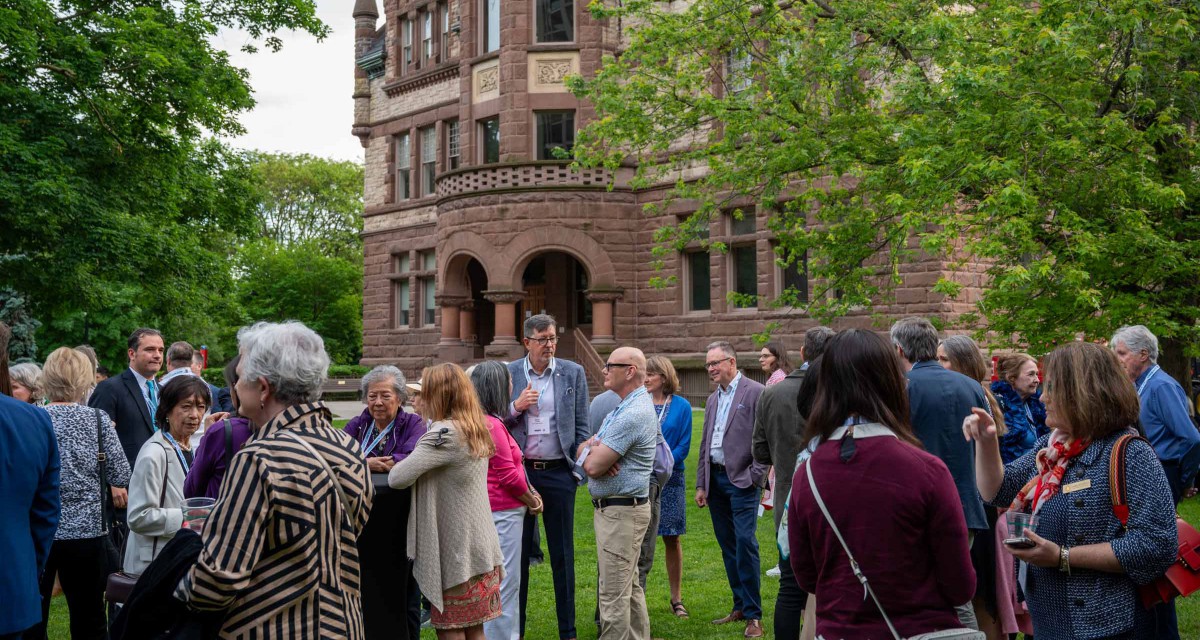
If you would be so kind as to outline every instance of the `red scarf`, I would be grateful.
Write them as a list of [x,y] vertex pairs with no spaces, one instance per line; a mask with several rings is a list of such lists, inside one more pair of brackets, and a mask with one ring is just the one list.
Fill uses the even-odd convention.
[[1055,430],[1051,433],[1047,447],[1036,453],[1036,467],[1038,472],[1018,493],[1010,508],[1021,512],[1028,503],[1031,513],[1036,514],[1045,503],[1058,491],[1070,460],[1084,451],[1091,442],[1087,440],[1076,440],[1068,443],[1067,436],[1059,430]]

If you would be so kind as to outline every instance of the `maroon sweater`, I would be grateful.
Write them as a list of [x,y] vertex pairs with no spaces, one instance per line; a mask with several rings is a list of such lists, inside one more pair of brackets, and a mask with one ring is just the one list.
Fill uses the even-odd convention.
[[[961,626],[953,608],[972,600],[976,582],[967,544],[967,528],[953,478],[942,460],[889,436],[856,439],[856,451],[847,463],[840,460],[840,440],[821,444],[812,457],[814,478],[829,511],[893,624],[903,637]],[[799,465],[794,476],[788,514],[790,559],[799,586],[817,597],[817,634],[828,639],[892,637],[876,607],[853,574],[846,555],[812,496],[804,465]]]

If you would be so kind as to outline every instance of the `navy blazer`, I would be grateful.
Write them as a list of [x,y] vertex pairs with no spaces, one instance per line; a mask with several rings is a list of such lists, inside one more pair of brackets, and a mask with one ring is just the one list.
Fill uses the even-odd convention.
[[116,422],[116,430],[131,469],[133,467],[142,446],[154,432],[153,420],[141,391],[138,380],[129,368],[118,375],[102,381],[93,392],[88,401],[89,406],[102,409]]
[[938,362],[932,360],[917,362],[907,374],[911,421],[916,435],[927,451],[941,459],[946,465],[954,479],[962,504],[967,528],[973,530],[988,530],[988,525],[975,480],[974,443],[963,438],[962,423],[973,407],[988,409],[989,405],[980,383],[962,374],[943,368]]
[[59,481],[60,462],[56,439],[48,413],[37,407],[0,394],[0,524],[0,554],[4,559],[4,569],[0,574],[0,636],[25,630],[41,621],[41,605],[39,583],[59,521],[60,504]]
[[[555,422],[564,458],[571,461],[576,475],[581,479],[587,477],[582,469],[574,466],[575,453],[579,446],[591,436],[589,424],[589,392],[583,367],[573,362],[555,357],[554,380]],[[525,371],[526,357],[507,364],[512,380],[512,394],[509,402],[514,402],[528,384]],[[506,422],[514,439],[524,452],[526,447],[527,433],[524,413],[520,413]]]
[[[722,445],[727,475],[734,486],[744,489],[754,486],[762,486],[767,475],[767,466],[754,460],[752,456],[752,444],[756,410],[760,396],[765,388],[762,384],[750,379],[743,374],[734,395],[728,416]],[[718,408],[718,390],[714,390],[707,400],[704,416],[704,424],[697,471],[696,488],[709,492],[709,474],[711,441],[714,433],[714,421]]]

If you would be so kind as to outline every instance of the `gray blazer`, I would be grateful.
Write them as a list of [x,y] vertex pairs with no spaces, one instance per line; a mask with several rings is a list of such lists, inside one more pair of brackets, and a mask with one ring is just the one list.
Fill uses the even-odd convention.
[[[564,458],[571,461],[575,474],[581,478],[587,477],[582,469],[574,466],[575,453],[579,446],[591,436],[589,424],[589,392],[583,368],[574,362],[555,357],[554,383],[556,427]],[[523,358],[509,363],[508,367],[512,380],[512,394],[509,402],[513,402],[528,385],[525,369],[527,359]],[[525,416],[523,412],[505,421],[514,439],[523,451],[526,447],[527,437]]]
[[[123,571],[138,576],[147,568],[156,555],[183,525],[183,487],[185,475],[177,455],[160,431],[153,434],[140,449],[129,484],[127,509],[129,533],[126,548]],[[167,480],[165,496],[163,490],[164,469]],[[162,504],[158,503],[163,494]]]
[[778,383],[764,390],[756,406],[752,453],[755,460],[761,463],[775,466],[775,508],[773,512],[776,528],[780,526],[783,513],[782,501],[786,499],[791,488],[797,455],[807,442],[803,438],[806,427],[806,418],[800,414],[797,397],[806,373],[798,367]]
[[[744,489],[753,486],[762,486],[766,476],[767,466],[754,460],[751,451],[756,408],[760,396],[764,389],[763,385],[743,376],[734,395],[727,421],[727,425],[722,445],[724,454],[727,475],[735,486]],[[709,491],[710,450],[718,404],[718,393],[716,389],[708,398],[705,409],[703,434],[699,455],[696,488]]]

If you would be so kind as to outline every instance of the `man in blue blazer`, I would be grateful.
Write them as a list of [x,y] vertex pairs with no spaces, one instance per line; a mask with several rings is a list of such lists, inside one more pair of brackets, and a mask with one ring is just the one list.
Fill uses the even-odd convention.
[[129,368],[117,376],[101,382],[93,392],[88,401],[89,406],[102,409],[115,421],[117,434],[132,469],[142,445],[155,432],[153,416],[158,404],[159,385],[154,379],[164,361],[164,343],[161,333],[154,329],[140,328],[132,333],[128,341]]
[[718,624],[746,620],[745,638],[763,637],[759,548],[756,535],[760,488],[765,482],[768,467],[752,459],[752,445],[756,408],[765,386],[743,376],[737,367],[736,352],[730,343],[721,341],[708,345],[705,366],[710,378],[718,387],[709,397],[705,406],[704,426],[697,470],[695,502],[699,508],[709,507],[715,535],[721,550],[726,573],[733,597],[733,607],[730,614],[712,622]]
[[[552,569],[560,640],[576,638],[573,527],[576,490],[585,473],[575,465],[575,451],[591,436],[588,419],[589,394],[583,368],[575,363],[554,357],[558,340],[556,321],[551,315],[540,314],[529,317],[524,323],[523,342],[528,356],[508,364],[513,386],[509,425],[512,435],[524,454],[526,475],[532,488],[541,495],[544,505],[543,515]],[[528,595],[529,550],[533,542],[537,518],[526,516],[521,568],[520,611],[521,636],[524,636]]]
[[[59,477],[60,463],[55,434],[48,414],[42,409],[0,394],[0,497],[0,554],[4,559],[5,567],[0,576],[0,639],[15,638],[23,631],[41,622],[41,606],[39,583],[58,524],[60,506]],[[0,351],[0,365],[7,370],[7,340],[0,340],[5,345]]]
[[[939,340],[936,328],[926,318],[908,317],[893,323],[890,335],[904,365],[909,368],[907,373],[911,420],[915,434],[928,452],[940,458],[950,471],[960,497],[968,531],[969,545],[977,532],[981,535],[989,529],[981,498],[977,489],[975,479],[974,444],[963,438],[962,423],[975,407],[990,411],[981,383],[957,372],[942,367],[936,359]],[[955,608],[964,626],[978,629],[971,602]]]

